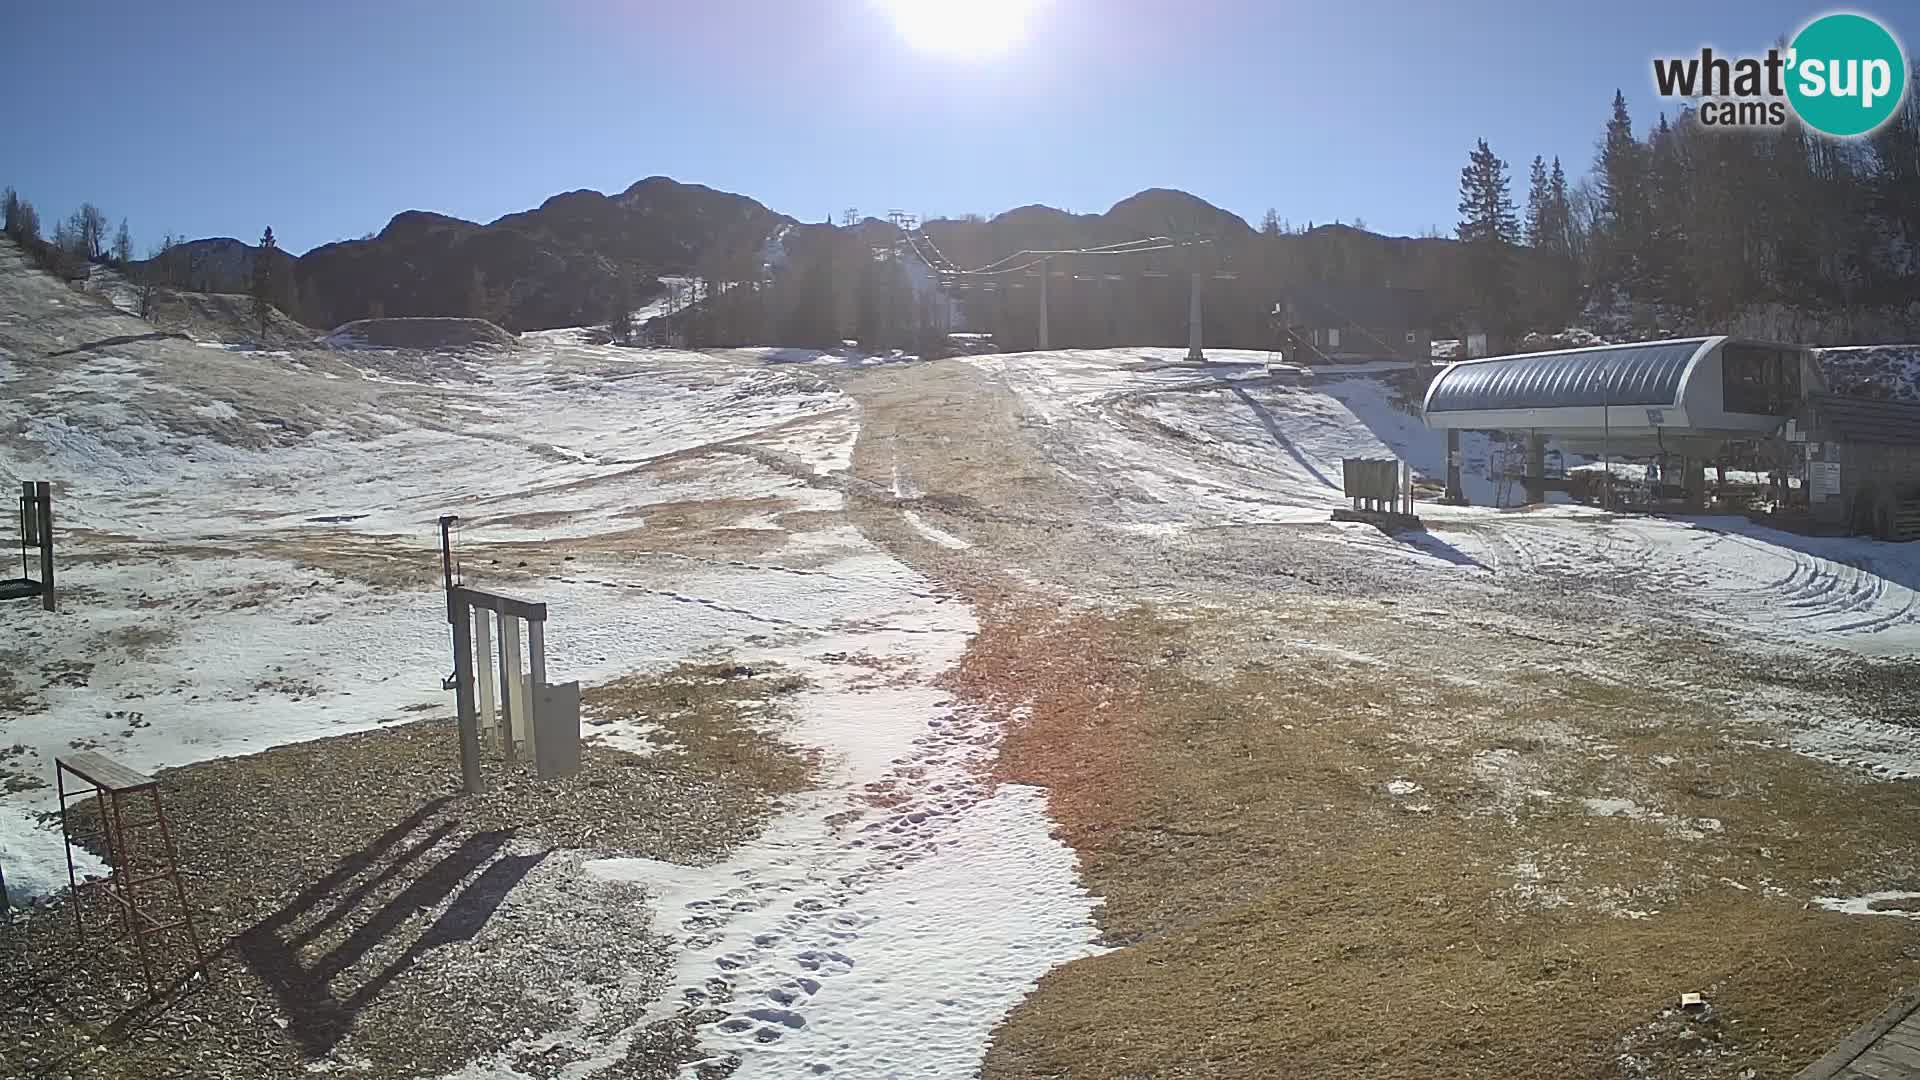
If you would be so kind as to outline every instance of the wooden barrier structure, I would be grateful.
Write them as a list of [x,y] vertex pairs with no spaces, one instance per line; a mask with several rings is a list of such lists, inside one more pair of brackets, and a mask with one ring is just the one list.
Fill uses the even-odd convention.
[[1397,459],[1344,458],[1342,462],[1343,494],[1353,502],[1351,510],[1340,509],[1333,514],[1334,520],[1363,521],[1393,530],[1423,527],[1420,520],[1413,512],[1412,469]]
[[[578,770],[580,759],[579,683],[548,685],[546,678],[544,627],[548,606],[467,587],[456,582],[449,531],[458,518],[441,518],[448,620],[452,627],[454,670],[448,682],[455,691],[464,790],[471,795],[486,790],[480,767],[482,751],[497,744],[507,764],[531,759],[541,780],[568,775]],[[525,630],[525,666],[521,647],[523,626]]]
[[[53,550],[53,523],[51,485],[47,482],[23,481],[19,504],[20,547],[22,564],[22,576],[16,579],[0,579],[0,599],[18,599],[39,596],[44,610],[56,611]],[[30,577],[29,548],[38,548],[39,578]]]
[[1411,471],[1397,459],[1344,458],[1343,463],[1343,493],[1352,500],[1354,511],[1412,514]]

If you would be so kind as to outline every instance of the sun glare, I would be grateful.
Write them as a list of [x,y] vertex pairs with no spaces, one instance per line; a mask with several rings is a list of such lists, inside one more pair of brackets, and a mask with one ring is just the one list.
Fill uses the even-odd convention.
[[904,41],[915,50],[961,57],[983,57],[1007,52],[1022,41],[1036,0],[878,0]]

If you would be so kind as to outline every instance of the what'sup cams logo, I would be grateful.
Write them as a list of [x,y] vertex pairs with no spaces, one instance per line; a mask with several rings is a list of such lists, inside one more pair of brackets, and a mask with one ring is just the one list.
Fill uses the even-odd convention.
[[1702,125],[1728,127],[1776,127],[1786,125],[1790,111],[1806,126],[1825,135],[1844,138],[1869,134],[1893,116],[1908,92],[1908,66],[1899,41],[1878,21],[1860,14],[1836,13],[1818,17],[1801,30],[1786,49],[1772,48],[1762,57],[1725,58],[1704,47],[1697,56],[1656,58],[1653,62],[1655,84],[1661,96],[1700,100],[1696,112]]

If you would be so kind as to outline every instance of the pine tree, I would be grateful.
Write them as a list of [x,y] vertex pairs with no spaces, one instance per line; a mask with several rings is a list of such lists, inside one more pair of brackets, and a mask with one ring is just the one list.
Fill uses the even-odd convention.
[[1550,251],[1572,256],[1577,250],[1567,179],[1557,154],[1552,161],[1548,182],[1547,206],[1543,221],[1543,235],[1539,243]]
[[1635,139],[1624,95],[1617,90],[1612,111],[1595,165],[1598,182],[1599,205],[1596,216],[1602,242],[1600,278],[1607,283],[1624,286],[1630,293],[1640,287],[1641,262],[1647,240],[1650,211],[1647,183],[1647,149]]
[[1537,237],[1532,241],[1536,257],[1541,260],[1540,307],[1544,321],[1554,325],[1564,325],[1576,315],[1579,305],[1579,263],[1581,240],[1574,220],[1567,180],[1557,155],[1553,160],[1547,176],[1543,206],[1539,216]]
[[132,260],[133,248],[133,242],[130,233],[127,220],[123,217],[117,230],[113,244],[113,252],[115,261],[123,268]]
[[1269,237],[1276,237],[1282,234],[1282,225],[1275,209],[1270,206],[1266,211],[1262,221],[1261,230],[1262,234]]
[[257,324],[259,336],[264,339],[271,312],[274,285],[273,276],[272,257],[278,248],[271,226],[265,229],[253,264],[252,283],[252,314]]
[[1506,163],[1495,155],[1483,138],[1471,154],[1468,166],[1461,169],[1458,238],[1467,248],[1469,288],[1474,297],[1477,314],[1490,334],[1503,334],[1516,324],[1513,248],[1519,240],[1520,228],[1510,191]]
[[1546,222],[1551,211],[1550,204],[1551,195],[1545,161],[1537,154],[1530,166],[1530,182],[1525,229],[1525,241],[1530,247],[1539,248],[1544,246],[1547,229]]
[[1679,136],[1662,113],[1650,134],[1646,149],[1647,217],[1642,245],[1638,253],[1637,294],[1660,303],[1690,306],[1693,297],[1679,268],[1687,253],[1691,206],[1692,184]]

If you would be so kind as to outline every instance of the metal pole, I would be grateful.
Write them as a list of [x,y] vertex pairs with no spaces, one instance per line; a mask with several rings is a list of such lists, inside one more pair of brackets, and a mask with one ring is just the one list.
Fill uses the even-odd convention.
[[[460,520],[454,515],[443,515],[438,520],[441,538],[441,548],[443,567],[443,586],[445,591],[448,623],[452,624],[457,621],[456,608],[453,591],[454,579],[451,545],[451,527]],[[459,664],[458,659],[462,652],[457,634],[453,642],[456,658],[455,672],[442,679],[443,689],[454,689],[458,675]]]
[[471,631],[471,609],[465,603],[453,607],[453,634],[455,654],[455,688],[463,789],[468,794],[479,794],[485,790],[481,775],[477,712],[475,707]]
[[1610,463],[1610,410],[1608,388],[1605,379],[1607,373],[1603,370],[1602,374],[1603,430],[1603,465],[1604,473],[1602,495],[1602,509],[1612,509],[1613,476]]
[[1189,325],[1189,351],[1186,359],[1191,362],[1205,362],[1206,358],[1202,350],[1202,325],[1201,274],[1197,271],[1191,273]]
[[44,610],[51,612],[56,611],[56,598],[54,562],[53,519],[51,507],[51,486],[49,482],[42,481],[35,484],[35,495],[38,511],[41,583],[41,593]]
[[438,520],[441,538],[441,548],[443,567],[443,586],[447,594],[448,618],[451,623],[454,617],[454,604],[452,594],[454,582],[453,566],[450,535],[452,526],[458,523],[459,519],[456,515],[443,515]]
[[1040,283],[1039,318],[1038,325],[1039,333],[1038,348],[1042,351],[1049,350],[1049,311],[1048,286],[1049,268],[1046,260],[1040,262]]

